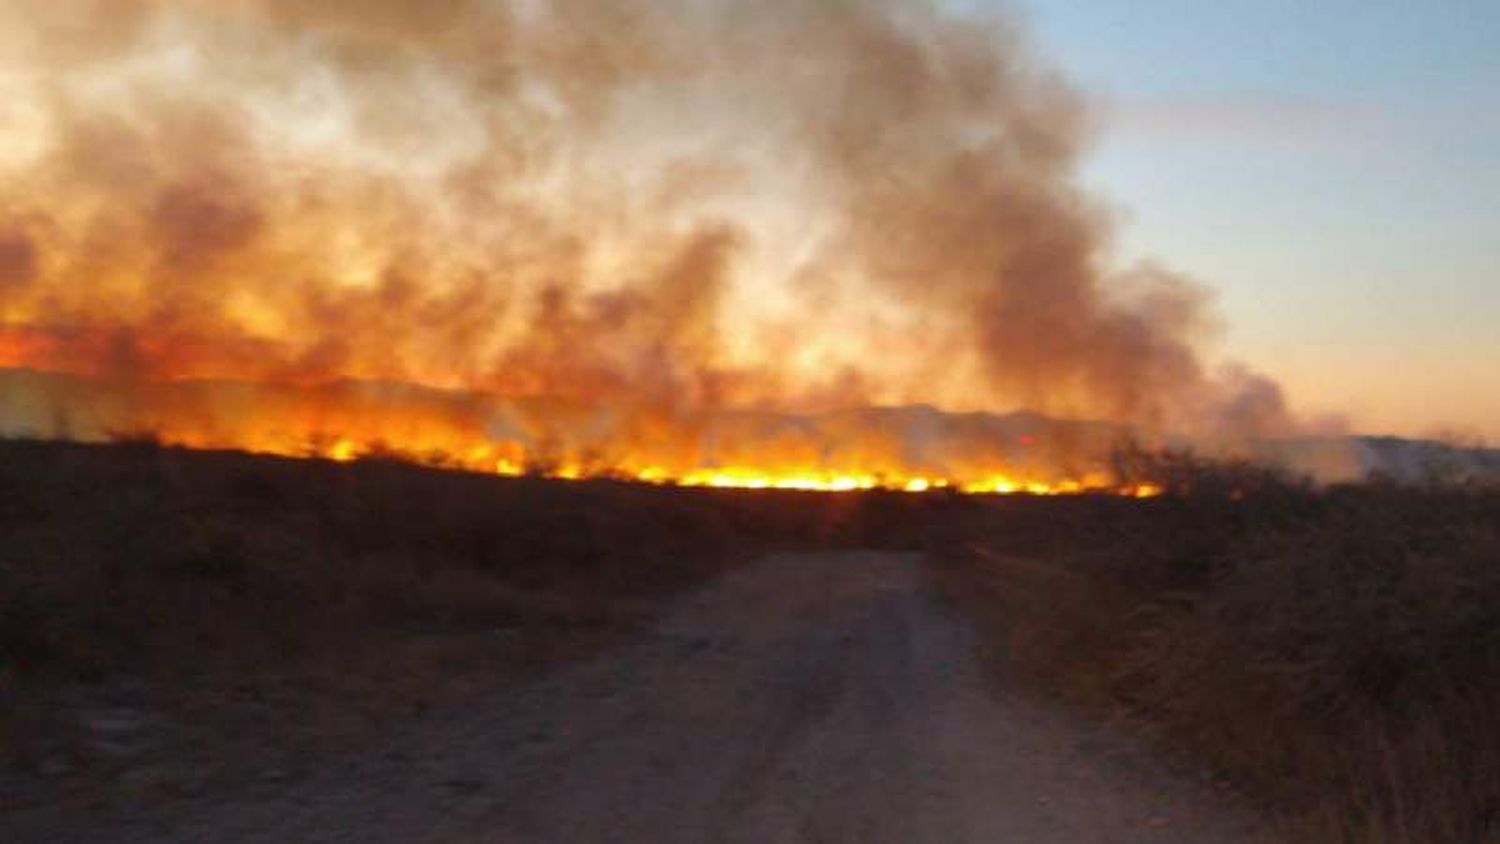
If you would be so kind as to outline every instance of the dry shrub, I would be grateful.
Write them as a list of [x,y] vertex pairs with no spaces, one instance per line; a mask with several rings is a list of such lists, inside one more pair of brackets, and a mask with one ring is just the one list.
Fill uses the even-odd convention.
[[1500,836],[1500,494],[1475,490],[1365,486],[1319,492],[1271,483],[1250,494],[1184,496],[1132,508],[1094,507],[1091,529],[1079,529],[1077,507],[1062,510],[1054,532],[1001,511],[966,537],[979,543],[951,559],[950,572],[1004,640],[1008,663],[1081,705],[1130,719],[1235,779],[1278,810],[1295,833],[1317,842],[1489,842]]

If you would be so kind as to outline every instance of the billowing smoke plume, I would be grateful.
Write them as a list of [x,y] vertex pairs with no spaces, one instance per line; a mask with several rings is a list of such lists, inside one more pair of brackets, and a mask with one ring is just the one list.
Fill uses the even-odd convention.
[[1112,269],[1107,216],[1074,183],[1075,162],[1091,128],[1087,108],[1002,22],[965,18],[925,0],[363,0],[0,0],[0,348],[0,365],[131,380],[216,379],[308,385],[348,379],[402,382],[516,398],[580,401],[629,413],[680,415],[736,406],[802,410],[922,402],[956,410],[1025,408],[1161,427],[1212,420],[1234,435],[1275,430],[1287,423],[1276,386],[1242,371],[1213,375],[1194,351],[1213,325],[1201,289],[1161,268]]

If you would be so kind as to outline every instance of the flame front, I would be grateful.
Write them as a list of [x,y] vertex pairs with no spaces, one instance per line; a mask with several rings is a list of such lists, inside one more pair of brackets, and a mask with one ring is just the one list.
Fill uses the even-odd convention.
[[862,409],[817,415],[749,411],[667,416],[648,411],[428,390],[407,385],[348,382],[311,387],[223,382],[116,382],[15,369],[0,371],[0,434],[12,436],[63,436],[93,442],[134,436],[189,449],[225,449],[344,462],[371,457],[392,457],[423,464],[505,476],[537,476],[568,480],[607,478],[662,485],[839,492],[881,489],[916,493],[945,490],[961,493],[1049,495],[1105,491],[1136,495],[1154,493],[1149,487],[1121,487],[1097,458],[1107,447],[1102,430],[1027,417],[958,417],[925,408]]

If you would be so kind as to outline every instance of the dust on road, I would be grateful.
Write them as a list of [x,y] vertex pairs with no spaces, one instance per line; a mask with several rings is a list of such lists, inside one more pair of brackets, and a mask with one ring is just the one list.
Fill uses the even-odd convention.
[[984,842],[1160,842],[1213,844],[1256,840],[1247,820],[1195,785],[1173,777],[1128,742],[998,688],[989,678],[968,625],[934,600],[921,559],[899,554],[849,553],[770,557],[684,599],[653,631],[637,642],[465,711],[427,719],[343,767],[277,793],[204,809],[173,830],[155,830],[153,840],[303,842]]

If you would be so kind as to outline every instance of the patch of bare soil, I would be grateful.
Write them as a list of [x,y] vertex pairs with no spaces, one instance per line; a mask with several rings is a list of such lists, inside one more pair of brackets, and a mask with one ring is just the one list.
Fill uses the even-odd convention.
[[442,707],[412,717],[402,729],[324,769],[229,795],[208,793],[173,817],[122,822],[73,840],[115,841],[490,842],[620,841],[866,842],[1238,842],[1258,840],[1255,824],[1201,785],[1170,773],[1132,742],[995,687],[967,623],[934,599],[925,566],[915,555],[846,553],[777,556],[738,570],[683,598],[650,632],[625,645],[459,707]]

